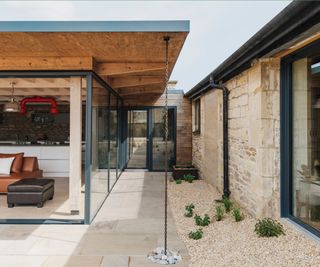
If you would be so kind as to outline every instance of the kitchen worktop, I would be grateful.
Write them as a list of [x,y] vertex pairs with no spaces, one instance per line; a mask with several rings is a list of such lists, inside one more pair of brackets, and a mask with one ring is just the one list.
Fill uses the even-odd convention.
[[69,146],[69,144],[18,144],[2,143],[0,141],[0,146],[12,146],[16,147],[21,146],[30,146],[28,147],[37,146],[35,147],[44,146]]
[[[51,142],[53,143],[34,143],[28,142],[16,143],[12,141],[0,141],[0,146],[33,146],[65,146],[69,146],[69,143]],[[83,146],[85,143],[86,142],[82,142]]]

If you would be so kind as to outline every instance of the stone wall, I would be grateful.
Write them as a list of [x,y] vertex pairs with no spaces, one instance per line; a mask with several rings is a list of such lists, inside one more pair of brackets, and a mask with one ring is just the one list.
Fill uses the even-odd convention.
[[222,149],[222,99],[222,91],[209,91],[205,96],[200,98],[201,116],[201,120],[200,133],[193,133],[193,164],[199,169],[201,177],[206,179],[211,184],[218,189],[222,191],[222,176],[223,172]]
[[[279,195],[280,173],[280,134],[279,87],[280,65],[278,60],[272,59],[261,59],[253,64],[251,68],[225,83],[230,91],[229,98],[229,166],[231,197],[242,206],[251,214],[255,216],[279,216],[280,199]],[[193,162],[200,170],[201,176],[222,192],[223,172],[222,149],[222,91],[215,90],[207,93],[201,97],[202,110],[201,115],[201,135],[193,135]]]

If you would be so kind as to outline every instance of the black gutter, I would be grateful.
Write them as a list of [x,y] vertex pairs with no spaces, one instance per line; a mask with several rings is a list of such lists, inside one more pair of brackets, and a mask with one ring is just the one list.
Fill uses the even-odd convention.
[[250,68],[252,60],[263,57],[263,56],[277,48],[287,43],[320,22],[320,2],[316,1],[294,1],[289,5],[252,37],[242,46],[221,64],[188,92],[185,95],[190,98],[193,98],[195,94],[210,84],[210,77],[214,77],[214,82],[225,82],[249,68]]
[[221,90],[222,90],[223,94],[223,167],[223,186],[224,184],[223,192],[223,196],[225,197],[229,197],[231,193],[230,191],[229,180],[229,152],[228,131],[228,101],[229,91],[227,87],[225,85],[221,84],[215,84],[212,79],[211,79],[210,83],[201,91],[206,91],[214,89]]

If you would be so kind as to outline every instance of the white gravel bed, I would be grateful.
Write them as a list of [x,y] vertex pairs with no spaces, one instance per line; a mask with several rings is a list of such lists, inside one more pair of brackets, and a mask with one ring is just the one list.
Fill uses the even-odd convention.
[[[170,205],[176,225],[178,234],[185,244],[188,250],[190,257],[190,266],[193,267],[246,266],[254,267],[261,266],[265,267],[294,266],[320,266],[320,244],[300,232],[290,225],[283,221],[280,222],[284,225],[286,236],[267,238],[259,238],[254,231],[254,227],[256,220],[247,215],[243,221],[239,222],[235,222],[230,214],[225,214],[225,218],[221,221],[215,221],[214,217],[216,204],[215,199],[222,197],[212,187],[202,180],[198,180],[191,183],[182,182],[182,184],[169,183],[169,201]],[[189,239],[188,233],[197,229],[193,218],[188,218],[184,216],[185,210],[185,206],[191,203],[195,204],[195,213],[203,216],[207,212],[212,220],[210,225],[206,227],[202,227],[204,234],[202,239],[198,240]]]

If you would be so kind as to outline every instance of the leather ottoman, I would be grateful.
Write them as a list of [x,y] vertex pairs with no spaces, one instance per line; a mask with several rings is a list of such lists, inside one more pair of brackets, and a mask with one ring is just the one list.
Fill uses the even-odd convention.
[[29,178],[25,179],[22,179],[9,185],[8,184],[7,202],[9,209],[17,205],[35,205],[39,208],[43,207],[43,204],[48,200],[52,200],[54,193],[54,179],[34,178]]

